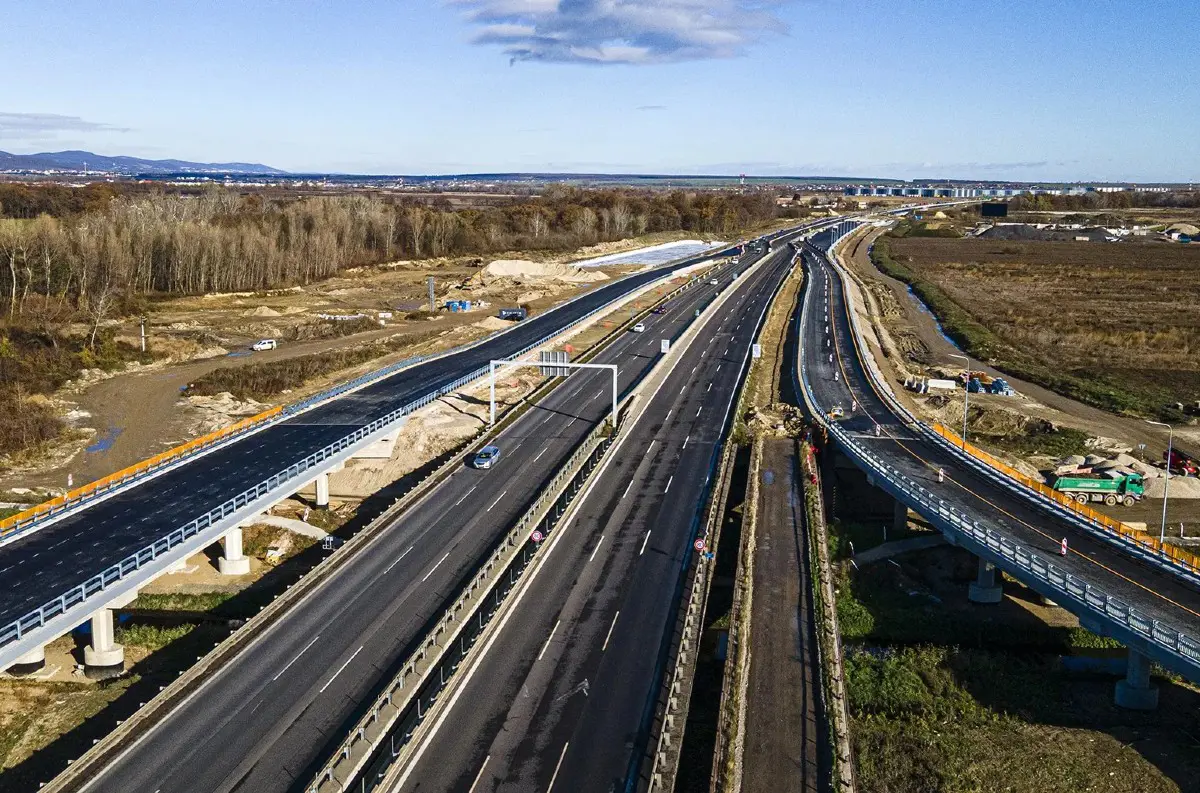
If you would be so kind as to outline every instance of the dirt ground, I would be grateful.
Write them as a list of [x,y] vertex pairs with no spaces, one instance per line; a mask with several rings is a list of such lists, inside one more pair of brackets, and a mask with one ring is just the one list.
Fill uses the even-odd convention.
[[[550,272],[523,276],[518,268],[490,276],[485,260],[468,258],[404,261],[350,270],[318,284],[263,293],[236,293],[163,300],[154,303],[147,326],[149,348],[167,357],[153,364],[136,366],[114,376],[91,370],[57,394],[54,400],[73,431],[35,463],[0,471],[0,491],[16,488],[66,489],[69,478],[75,487],[133,464],[180,443],[269,407],[225,398],[179,398],[189,383],[216,369],[281,360],[369,343],[399,336],[434,337],[357,368],[337,373],[278,399],[287,403],[343,379],[415,355],[440,351],[472,341],[498,329],[495,313],[501,307],[523,304],[536,314],[637,267],[629,265],[591,268],[574,276],[563,262],[631,250],[671,240],[672,235],[651,235],[637,239],[592,246],[567,254],[512,253],[497,259],[527,261]],[[487,304],[471,311],[427,313],[426,276],[434,276],[437,305],[449,299],[469,299]],[[321,314],[343,317],[363,315],[356,327],[367,329],[340,337],[322,337],[337,332],[338,320],[321,319]],[[261,337],[281,340],[277,350],[250,353],[248,346]],[[136,344],[138,327],[129,323],[119,328],[119,338]],[[383,312],[386,325],[369,330]]]
[[[863,310],[862,290],[857,285],[850,290],[862,327],[876,330],[869,343],[881,367],[894,373],[893,392],[914,411],[957,428],[962,420],[961,403],[954,399],[943,409],[932,407],[928,399],[918,398],[903,388],[905,377],[962,371],[961,351],[941,332],[934,317],[909,292],[906,284],[880,273],[869,260],[868,248],[883,231],[875,228],[843,246],[843,262],[868,287],[870,312]],[[1159,460],[1167,445],[1166,432],[1139,419],[1111,414],[974,361],[971,367],[1006,379],[1019,396],[971,395],[973,421],[979,420],[976,411],[989,411],[991,421],[1004,422],[1003,411],[1015,414],[1010,420],[1015,425],[1019,419],[1043,419],[1057,426],[1075,428],[1098,440],[1098,448],[1133,449],[1145,443],[1147,457]],[[1187,534],[1200,534],[1200,499],[1176,499],[1169,501],[1169,521],[1178,535],[1178,522],[1185,522]],[[1156,526],[1161,516],[1161,504],[1147,500],[1131,508],[1099,508],[1123,521],[1143,521]],[[1188,427],[1176,432],[1176,442],[1192,443],[1200,450],[1200,433]],[[1038,466],[1000,451],[990,449],[1030,474],[1038,474]]]

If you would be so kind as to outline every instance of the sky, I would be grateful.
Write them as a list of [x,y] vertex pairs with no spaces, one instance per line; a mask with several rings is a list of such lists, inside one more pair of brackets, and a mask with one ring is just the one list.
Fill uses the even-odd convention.
[[1195,38],[1195,0],[1009,0],[1005,3],[932,0],[209,0],[121,0],[7,0],[3,9],[4,45],[0,50],[0,150],[21,153],[81,148],[108,155],[263,163],[295,172],[426,174],[518,171],[786,175],[1081,181],[1200,181],[1200,49]]

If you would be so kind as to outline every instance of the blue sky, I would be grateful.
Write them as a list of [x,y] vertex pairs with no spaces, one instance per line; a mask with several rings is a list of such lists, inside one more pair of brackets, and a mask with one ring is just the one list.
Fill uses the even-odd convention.
[[1011,0],[1005,3],[920,0],[245,0],[177,1],[13,0],[4,9],[5,45],[0,51],[0,149],[22,153],[80,147],[103,153],[213,161],[256,161],[295,171],[402,173],[517,171],[724,173],[1083,180],[1200,181],[1200,107],[1194,90],[1200,71],[1193,2],[1133,3],[1103,0]]

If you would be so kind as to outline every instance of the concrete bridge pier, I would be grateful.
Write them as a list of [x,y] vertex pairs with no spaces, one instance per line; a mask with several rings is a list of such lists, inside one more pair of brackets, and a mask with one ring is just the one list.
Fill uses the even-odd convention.
[[124,671],[124,647],[115,642],[113,614],[112,608],[106,607],[95,613],[91,619],[91,644],[84,649],[84,657],[85,675],[92,679],[103,679],[116,676]]
[[969,585],[968,598],[971,602],[982,604],[996,604],[1001,602],[1003,598],[1003,589],[998,577],[999,571],[994,565],[979,556],[977,580]]
[[231,530],[222,538],[223,550],[223,555],[218,561],[219,572],[224,575],[244,575],[250,572],[250,561],[243,553],[243,531],[240,526]]
[[1116,683],[1114,699],[1116,706],[1136,710],[1156,710],[1158,703],[1158,689],[1150,684],[1150,660],[1146,655],[1130,647],[1128,651],[1127,673],[1126,678]]
[[22,676],[34,673],[44,668],[46,663],[45,654],[45,647],[43,645],[33,649],[21,656],[5,671],[12,676]]

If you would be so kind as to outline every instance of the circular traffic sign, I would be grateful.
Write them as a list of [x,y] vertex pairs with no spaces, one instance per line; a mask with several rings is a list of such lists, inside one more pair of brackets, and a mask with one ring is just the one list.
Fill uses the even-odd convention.
[[702,539],[698,539],[694,542],[694,546],[697,551],[704,551],[706,547],[706,543],[704,539],[700,538]]
[[541,531],[536,530],[531,533],[531,538],[533,542],[538,543],[540,542],[545,538]]

